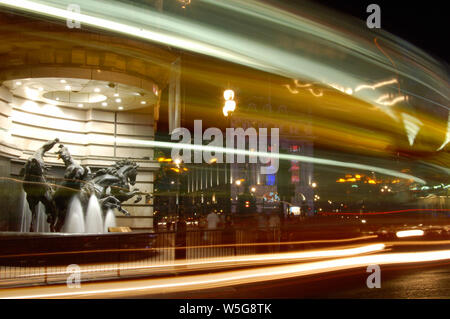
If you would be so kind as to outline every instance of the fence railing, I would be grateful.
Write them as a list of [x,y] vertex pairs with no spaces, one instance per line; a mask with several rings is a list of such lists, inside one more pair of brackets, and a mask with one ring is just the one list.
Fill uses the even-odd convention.
[[[78,265],[81,281],[108,279],[131,276],[154,275],[176,271],[181,262],[186,268],[205,259],[278,252],[308,248],[309,243],[295,242],[305,237],[305,233],[297,228],[293,229],[276,227],[272,228],[237,229],[231,228],[210,230],[202,229],[179,231],[163,231],[156,233],[140,233],[66,236],[48,235],[31,237],[27,240],[19,236],[0,236],[0,244],[4,249],[0,249],[0,287],[35,284],[65,283],[71,272],[67,265]],[[346,232],[341,238],[352,236]]]

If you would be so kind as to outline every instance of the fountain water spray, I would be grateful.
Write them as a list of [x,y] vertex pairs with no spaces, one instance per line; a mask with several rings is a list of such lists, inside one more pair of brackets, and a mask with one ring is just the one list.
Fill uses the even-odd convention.
[[85,233],[85,225],[84,216],[81,203],[78,196],[74,196],[71,200],[68,207],[66,219],[65,223],[62,229],[62,232],[67,233]]
[[110,227],[116,227],[116,220],[115,215],[113,210],[109,209],[108,210],[105,217],[104,226],[104,233],[108,233],[109,226]]
[[89,200],[86,213],[85,224],[85,233],[103,233],[104,229],[103,221],[102,212],[100,205],[96,196],[92,195]]

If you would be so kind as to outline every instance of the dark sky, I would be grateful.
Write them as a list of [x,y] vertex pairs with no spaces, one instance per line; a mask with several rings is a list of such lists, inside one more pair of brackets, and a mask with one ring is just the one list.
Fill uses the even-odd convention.
[[[400,0],[312,0],[312,1],[351,15],[365,21],[369,14],[366,11],[367,6],[372,3],[378,4],[381,9],[381,27],[387,31],[401,37],[422,49],[428,53],[449,63],[449,47],[448,43],[450,26],[448,12],[444,7],[445,0],[432,0],[422,1],[414,0],[410,1]],[[299,0],[289,0],[294,2]]]

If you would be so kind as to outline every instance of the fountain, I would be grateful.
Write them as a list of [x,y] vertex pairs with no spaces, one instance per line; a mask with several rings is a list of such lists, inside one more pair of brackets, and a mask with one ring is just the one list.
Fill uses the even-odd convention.
[[21,212],[22,212],[21,216],[20,227],[20,232],[28,232],[30,227],[31,219],[32,214],[27,201],[26,196],[26,192],[22,191],[20,202]]
[[[32,214],[27,201],[25,192],[23,192],[21,196],[20,202],[20,206],[22,210],[20,225],[20,232],[28,232],[31,222]],[[36,232],[50,232],[50,226],[47,221],[47,217],[45,207],[40,201],[37,206],[36,221]]]
[[80,200],[79,200],[78,196],[74,196],[71,200],[68,209],[67,214],[66,221],[62,229],[62,232],[67,233],[85,233],[85,225],[84,216]]
[[47,217],[45,207],[42,203],[39,203],[38,206],[37,211],[38,211],[37,215],[37,219],[36,224],[37,232],[49,232],[50,230],[50,226],[47,222]]
[[95,195],[91,195],[91,196],[88,203],[85,222],[85,232],[88,233],[103,233],[104,228],[103,224],[102,211],[98,200]]
[[[122,203],[136,196],[135,204],[142,200],[142,195],[150,196],[150,194],[141,192],[138,188],[130,189],[136,182],[137,170],[139,165],[129,160],[120,160],[111,166],[98,169],[93,175],[89,167],[81,165],[73,158],[66,146],[60,144],[57,154],[59,159],[63,159],[66,169],[61,184],[52,184],[47,181],[46,173],[50,167],[44,163],[44,155],[58,143],[57,138],[44,144],[30,156],[25,164],[24,171],[22,203],[20,203],[22,210],[21,231],[37,232],[75,232],[100,233],[107,232],[108,228],[115,226],[114,208],[128,217],[128,212],[122,207]],[[82,208],[86,208],[84,222],[82,220]],[[105,215],[105,224],[102,220]]]
[[[108,209],[104,219],[103,217],[103,213],[98,200],[95,195],[90,196],[85,214],[83,211],[82,205],[78,195],[74,195],[71,199],[67,210],[67,214],[64,225],[60,231],[64,233],[108,233],[109,227],[116,227],[116,220],[114,212],[112,209]],[[20,232],[28,232],[31,221],[31,215],[32,215],[26,200],[26,194],[23,192],[21,199],[22,213],[21,215]],[[45,206],[41,203],[38,204],[37,212],[36,231],[39,232],[50,232],[50,227],[46,220],[47,216],[45,212]]]
[[104,232],[107,233],[110,227],[116,227],[116,221],[114,211],[110,209],[108,209],[105,217],[104,226]]
[[[132,189],[136,182],[138,165],[133,161],[126,159],[119,160],[107,167],[96,167],[93,173],[89,167],[78,164],[64,145],[59,144],[58,158],[63,160],[65,167],[64,177],[58,176],[46,177],[50,166],[44,162],[44,155],[59,142],[57,138],[41,146],[26,162],[23,171],[22,192],[19,196],[16,210],[20,219],[15,221],[14,228],[23,233],[15,234],[6,232],[0,234],[3,246],[9,256],[2,256],[0,264],[15,264],[71,264],[75,255],[84,263],[111,261],[110,250],[118,250],[125,246],[148,248],[152,245],[157,236],[153,233],[136,232],[132,233],[109,233],[109,228],[116,226],[115,210],[127,216],[131,215],[122,207],[123,203],[136,196],[134,203],[141,201],[143,195],[150,197],[150,194],[141,192],[138,188]],[[134,251],[114,255],[122,258],[142,258]],[[20,245],[17,244],[17,238],[21,238]],[[22,255],[18,261],[16,254]]]

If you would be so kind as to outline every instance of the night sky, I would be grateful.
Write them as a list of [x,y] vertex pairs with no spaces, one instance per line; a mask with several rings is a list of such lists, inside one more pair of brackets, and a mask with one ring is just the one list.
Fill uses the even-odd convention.
[[374,3],[379,5],[381,9],[381,27],[387,31],[400,37],[408,41],[434,56],[449,63],[448,47],[448,42],[450,26],[448,16],[448,11],[444,9],[444,1],[435,0],[425,1],[383,0],[315,0],[312,1],[354,16],[364,21],[370,13],[366,13],[366,9],[369,4]]

